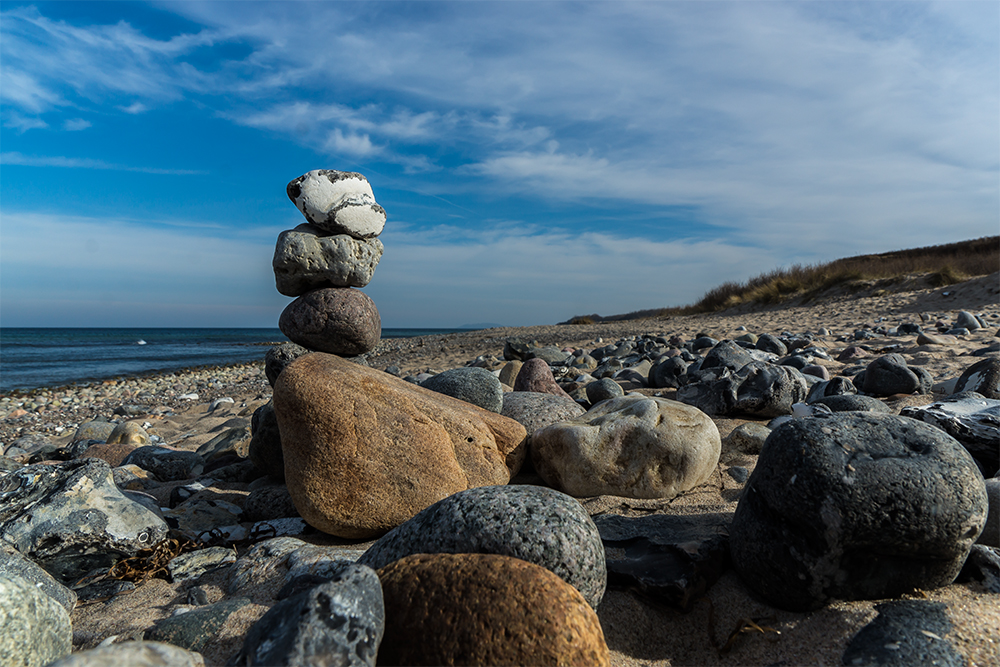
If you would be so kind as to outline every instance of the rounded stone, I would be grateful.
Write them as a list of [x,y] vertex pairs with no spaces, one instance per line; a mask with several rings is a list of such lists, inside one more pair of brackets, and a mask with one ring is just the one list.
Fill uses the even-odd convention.
[[938,429],[912,419],[892,415],[852,412],[790,420],[774,430],[767,440],[738,505],[730,530],[730,547],[734,566],[746,584],[770,605],[796,611],[817,609],[832,599],[888,599],[918,587],[927,590],[952,583],[986,521],[987,506],[985,486],[976,464],[960,443]]
[[71,441],[74,442],[85,440],[98,440],[105,443],[116,427],[115,423],[104,421],[90,421],[82,424],[78,427]]
[[147,445],[151,443],[148,435],[141,425],[135,422],[127,421],[116,425],[107,438],[106,444],[118,444]]
[[377,237],[381,232],[387,218],[383,208],[376,203],[372,189],[366,178],[361,173],[322,169],[311,171],[289,182],[286,188],[287,195],[309,222],[332,234],[346,234],[361,239]]
[[280,433],[272,402],[270,401],[253,412],[251,422],[252,436],[248,449],[248,457],[258,470],[277,480],[284,481],[284,463]]
[[243,504],[243,520],[255,522],[292,517],[298,517],[299,513],[292,500],[288,488],[282,484],[274,484],[255,489],[250,492]]
[[995,477],[985,481],[986,490],[988,501],[988,516],[986,524],[976,543],[1000,549],[1000,478]]
[[987,398],[994,399],[1000,399],[1000,359],[993,357],[980,360],[965,370],[959,378],[955,385],[954,393],[959,393],[965,391],[973,391]]
[[279,328],[291,341],[309,349],[333,354],[349,356],[359,355],[374,349],[379,342],[381,331],[380,316],[374,303],[364,292],[351,288],[320,288],[306,293],[291,302],[284,310],[279,319]]
[[733,429],[722,442],[723,451],[727,453],[738,453],[754,455],[759,454],[765,441],[772,431],[766,425],[755,422],[746,422]]
[[551,394],[571,398],[556,382],[548,363],[538,358],[526,360],[517,375],[513,389],[517,391],[525,391]]
[[501,414],[517,421],[524,426],[529,437],[536,430],[543,427],[582,415],[587,411],[573,399],[546,393],[530,392],[524,392],[512,392],[505,394]]
[[283,344],[272,346],[265,355],[265,374],[271,387],[273,387],[276,380],[281,371],[290,363],[300,356],[309,353],[308,349],[294,343],[283,343]]
[[386,610],[385,636],[379,654],[380,664],[411,665],[475,664],[480,665],[589,665],[598,667],[610,664],[610,657],[598,616],[575,588],[541,566],[514,558],[484,554],[414,554],[379,570]]
[[532,434],[530,453],[534,467],[548,484],[573,496],[615,495],[636,498],[670,498],[706,482],[720,460],[721,440],[717,427],[709,417],[698,409],[667,399],[630,395],[602,402],[580,417],[539,429]]
[[420,386],[478,406],[486,410],[497,413],[501,412],[504,398],[500,380],[492,373],[484,368],[474,367],[463,367],[444,371],[420,383]]
[[679,356],[674,356],[666,359],[658,363],[651,368],[647,378],[649,386],[656,388],[678,388],[681,384],[681,377],[685,375],[689,365],[684,359]]
[[322,236],[320,229],[307,225],[303,225],[296,229],[284,231],[279,235],[272,262],[277,291],[286,296],[298,296],[310,290],[328,287],[365,287],[370,281],[383,253],[383,244],[377,239],[363,240],[354,238],[346,234]]
[[870,395],[881,397],[896,394],[911,394],[921,389],[921,379],[913,369],[908,368],[904,357],[900,354],[892,353],[878,358],[871,362],[864,371],[863,382],[858,386],[861,390]]
[[586,392],[587,398],[591,405],[595,405],[602,401],[624,396],[624,391],[620,384],[610,378],[602,378],[586,385]]
[[195,452],[151,445],[135,448],[124,458],[120,465],[136,465],[145,470],[152,473],[162,481],[186,480],[200,475],[204,469],[204,458]]
[[824,396],[813,401],[813,402],[827,406],[834,412],[858,411],[863,412],[892,413],[892,409],[883,402],[875,397],[853,394]]
[[591,606],[597,608],[605,591],[607,576],[604,547],[596,525],[578,501],[553,489],[529,485],[479,487],[455,494],[431,506],[378,540],[357,562],[378,569],[409,555],[420,553],[488,553],[514,557],[548,569],[580,591]]
[[28,667],[42,667],[69,654],[72,649],[72,628],[69,614],[63,606],[40,590],[33,584],[16,576],[0,575],[0,664]]
[[787,346],[777,337],[772,334],[764,333],[757,338],[755,349],[783,356],[788,352]]
[[202,655],[167,643],[154,641],[128,641],[122,643],[99,647],[74,653],[48,665],[47,667],[172,667],[204,667],[204,659]]

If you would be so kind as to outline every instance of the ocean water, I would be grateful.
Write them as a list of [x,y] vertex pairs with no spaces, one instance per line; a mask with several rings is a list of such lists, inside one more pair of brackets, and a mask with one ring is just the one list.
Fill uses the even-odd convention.
[[[169,328],[147,329],[113,328],[0,328],[0,392],[67,385],[112,378],[174,371],[188,367],[230,364],[262,360],[269,346],[288,340],[278,329],[222,328]],[[382,338],[394,338],[457,332],[458,329],[382,329]]]

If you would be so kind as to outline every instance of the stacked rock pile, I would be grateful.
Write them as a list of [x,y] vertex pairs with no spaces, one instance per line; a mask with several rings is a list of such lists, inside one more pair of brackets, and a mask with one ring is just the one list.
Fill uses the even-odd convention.
[[308,349],[346,356],[360,355],[375,348],[379,341],[381,329],[379,313],[371,298],[356,288],[365,287],[370,281],[383,253],[383,245],[378,239],[386,220],[385,210],[377,204],[369,182],[359,173],[330,170],[313,170],[291,181],[286,188],[288,196],[305,217],[307,222],[279,234],[273,260],[276,288],[282,295],[298,297],[284,309],[279,320],[279,328],[292,341]]

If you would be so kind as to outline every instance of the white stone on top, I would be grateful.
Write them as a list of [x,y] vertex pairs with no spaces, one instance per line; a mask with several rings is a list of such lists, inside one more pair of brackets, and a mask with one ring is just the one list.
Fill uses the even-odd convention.
[[370,184],[362,174],[332,170],[313,170],[287,184],[287,194],[310,223],[332,234],[346,234],[359,239],[373,238],[381,233],[386,220],[385,210],[376,203]]

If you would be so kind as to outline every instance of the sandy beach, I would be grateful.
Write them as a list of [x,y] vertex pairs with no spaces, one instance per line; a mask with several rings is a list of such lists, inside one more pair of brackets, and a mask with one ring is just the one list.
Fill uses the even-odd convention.
[[[716,314],[595,324],[505,328],[417,338],[386,340],[364,358],[375,369],[397,366],[403,375],[465,366],[482,356],[501,358],[505,342],[512,338],[569,348],[591,348],[641,333],[690,338],[702,332],[717,339],[732,338],[745,331],[778,333],[829,332],[814,339],[835,358],[857,328],[913,322],[932,330],[935,321],[951,322],[962,309],[984,315],[989,326],[942,345],[918,345],[915,335],[877,337],[863,342],[874,350],[891,349],[904,355],[908,364],[924,367],[938,384],[954,379],[979,358],[971,353],[997,344],[1000,321],[1000,273],[948,287],[884,293],[836,295],[820,302]],[[598,611],[614,665],[794,665],[839,664],[848,641],[876,615],[877,600],[837,602],[812,613],[795,613],[777,609],[755,599],[730,568],[686,614],[656,604],[633,591],[609,589]],[[0,440],[5,448],[19,436],[44,434],[55,445],[67,445],[78,425],[97,417],[136,420],[150,434],[171,447],[193,451],[226,429],[248,426],[253,411],[271,398],[262,362],[71,387],[0,396]],[[105,602],[82,604],[73,612],[74,650],[93,647],[113,636],[122,639],[140,636],[153,622],[187,606],[186,585],[153,578],[130,594]],[[971,666],[1000,664],[1000,608],[996,596],[974,582],[927,591],[914,590],[907,598],[945,602],[953,628],[946,638]],[[638,500],[609,496],[579,499],[590,515],[729,514],[736,510],[741,486],[725,472],[731,465],[753,470],[758,457],[725,451],[711,482],[671,500]],[[248,605],[229,618],[215,641],[203,651],[207,664],[222,665],[237,650],[247,629],[273,604],[274,591],[261,590]],[[210,603],[226,597],[225,574],[219,572],[200,581]],[[724,653],[719,650],[746,618],[777,631],[741,633]],[[905,406],[930,403],[934,396],[892,396],[884,400],[896,413]],[[351,542],[314,533],[302,539],[364,550],[371,542]],[[246,485],[232,483],[216,492],[237,503],[248,494]],[[746,419],[714,419],[723,438]],[[823,362],[832,376],[846,372],[852,363]],[[149,492],[162,499],[176,483],[167,483]],[[670,399],[673,390],[645,390]],[[210,411],[214,400],[233,398]],[[539,482],[537,477],[514,482]]]

